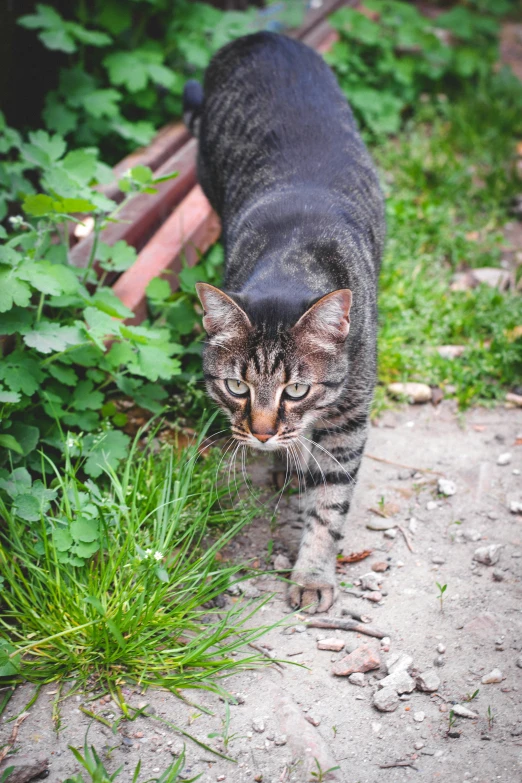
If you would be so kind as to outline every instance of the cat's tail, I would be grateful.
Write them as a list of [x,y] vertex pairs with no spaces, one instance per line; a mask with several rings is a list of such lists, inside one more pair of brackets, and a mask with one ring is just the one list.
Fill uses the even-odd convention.
[[199,134],[200,117],[203,106],[204,93],[202,85],[196,80],[190,80],[185,83],[183,94],[183,119],[185,124],[192,134],[197,138]]

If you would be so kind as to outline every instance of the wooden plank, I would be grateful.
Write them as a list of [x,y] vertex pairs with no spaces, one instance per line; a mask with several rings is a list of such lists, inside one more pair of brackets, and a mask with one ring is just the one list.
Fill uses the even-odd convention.
[[152,279],[170,270],[165,277],[175,291],[178,286],[178,279],[175,273],[180,271],[183,257],[189,265],[194,265],[202,254],[218,239],[221,229],[218,217],[212,210],[199,185],[192,189],[188,196],[176,207],[170,216],[143,248],[133,266],[123,274],[114,285],[113,290],[123,303],[136,314],[128,323],[140,323],[146,316],[146,287]]
[[329,15],[343,6],[356,4],[357,0],[323,0],[320,6],[308,12],[302,25],[294,31],[290,31],[288,35],[302,40],[322,21]]
[[[180,202],[196,183],[196,175],[195,164],[197,144],[196,139],[190,139],[178,152],[173,155],[155,172],[158,177],[177,171],[178,175],[175,179],[159,184],[157,194],[141,194],[131,200],[118,215],[118,222],[110,225],[101,233],[100,239],[110,245],[123,239],[139,250],[171,212],[173,206]],[[84,267],[88,264],[94,237],[90,235],[75,246],[70,253],[70,260],[75,266]]]

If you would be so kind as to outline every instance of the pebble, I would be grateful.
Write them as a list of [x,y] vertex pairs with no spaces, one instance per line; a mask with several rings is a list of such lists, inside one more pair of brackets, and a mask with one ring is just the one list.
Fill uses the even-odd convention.
[[382,599],[383,598],[383,594],[381,592],[377,591],[372,591],[365,596],[367,599],[375,603],[379,603]]
[[397,669],[377,683],[377,687],[382,688],[391,688],[399,694],[410,693],[415,689],[415,682],[405,669]]
[[391,644],[391,638],[389,637],[383,637],[382,639],[381,637],[380,643],[381,647],[389,647]]
[[446,652],[446,648],[444,644],[440,643],[439,643],[436,648],[438,653],[440,654],[444,654]]
[[410,655],[403,653],[394,653],[385,661],[385,668],[388,674],[391,674],[397,671],[408,671],[413,664],[413,659]]
[[425,718],[425,713],[421,711],[420,711],[413,713],[413,720],[416,722],[423,722]]
[[224,775],[219,775],[216,779],[216,781],[224,781],[226,780],[226,776]]
[[321,721],[317,717],[307,714],[309,715],[305,715],[305,719],[312,725],[316,727],[320,725]]
[[504,579],[504,575],[502,571],[498,569],[495,569],[492,574],[494,581],[498,582],[502,582]]
[[286,745],[287,741],[287,735],[283,734],[276,736],[274,740],[274,744],[277,746],[282,746]]
[[307,631],[308,629],[306,625],[299,624],[295,626],[294,627],[295,632],[299,633],[303,633]]
[[497,459],[497,465],[502,466],[504,466],[509,465],[512,459],[512,455],[509,451],[504,453],[500,454]]
[[437,564],[443,564],[445,563],[445,559],[443,556],[439,555],[434,555],[432,558],[432,563]]
[[331,637],[329,638],[323,639],[317,642],[317,648],[320,650],[324,650],[336,652],[339,652],[344,649],[345,645],[345,640],[335,637]]
[[432,511],[438,508],[438,504],[434,501],[428,501],[426,504],[426,508],[428,511]]
[[522,655],[520,655],[517,659],[516,663],[517,667],[522,668]]
[[371,727],[372,725],[372,730],[375,734],[379,734],[380,730],[381,730],[382,724],[381,724],[377,722],[372,722]]
[[419,674],[416,678],[416,684],[418,689],[424,692],[433,692],[437,691],[440,685],[440,679],[434,670],[429,669]]
[[388,385],[387,390],[392,396],[398,398],[407,397],[409,402],[415,404],[420,404],[430,402],[432,395],[431,388],[426,384],[410,382],[408,383],[393,383]]
[[416,518],[412,517],[409,521],[409,525],[408,525],[410,532],[414,535],[415,535],[417,531],[418,525]]
[[424,746],[425,748],[425,743],[421,741],[418,741],[414,743],[414,749],[417,750],[421,750]]
[[434,666],[439,667],[443,667],[445,664],[445,659],[441,654],[434,659],[433,664]]
[[453,481],[443,478],[439,478],[437,483],[438,491],[441,494],[447,497],[452,496],[456,493],[457,489],[456,485]]
[[291,563],[289,558],[282,554],[278,554],[274,560],[274,569],[280,571],[287,571],[291,570]]
[[503,675],[500,669],[495,668],[488,674],[484,675],[481,679],[481,684],[489,684],[500,683],[503,679]]
[[482,537],[481,533],[477,530],[472,528],[464,529],[462,531],[458,531],[466,541],[474,542],[479,541]]
[[384,531],[396,527],[396,522],[391,519],[377,518],[369,521],[366,525],[367,529],[375,531]]
[[348,676],[355,672],[365,672],[371,670],[380,668],[381,661],[379,655],[370,647],[366,644],[362,644],[357,649],[334,664],[332,671],[337,676]]
[[366,680],[362,672],[355,672],[348,676],[348,681],[352,684],[361,687],[366,687]]
[[452,708],[453,713],[459,717],[468,718],[478,718],[479,716],[474,712],[464,706],[459,704],[455,704]]
[[522,514],[522,501],[515,501],[515,500],[510,502],[509,507],[510,512],[514,514]]
[[488,546],[478,548],[473,555],[473,560],[489,566],[496,564],[500,558],[500,554],[503,544],[493,544]]
[[382,578],[372,571],[365,574],[360,577],[361,588],[364,590],[373,591],[378,591],[382,583]]
[[261,719],[254,719],[252,722],[252,726],[253,730],[257,733],[263,733],[265,730],[265,724],[263,720]]
[[373,705],[379,710],[383,712],[391,712],[396,710],[399,703],[399,699],[396,691],[392,688],[385,688],[376,691],[373,696]]
[[384,531],[384,536],[389,539],[395,539],[397,535],[397,531],[396,528],[391,528]]
[[387,571],[389,565],[387,562],[383,561],[379,561],[374,563],[373,563],[371,567],[374,572],[381,573]]

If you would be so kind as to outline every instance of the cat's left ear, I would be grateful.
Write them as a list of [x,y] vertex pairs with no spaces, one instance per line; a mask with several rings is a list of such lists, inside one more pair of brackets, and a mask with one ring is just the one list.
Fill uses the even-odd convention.
[[231,297],[216,287],[206,283],[196,283],[196,290],[204,311],[203,326],[209,338],[219,335],[228,339],[239,336],[252,327],[247,315]]
[[315,342],[319,342],[328,347],[332,342],[337,343],[345,340],[348,335],[350,326],[350,311],[352,300],[352,292],[348,289],[340,289],[324,296],[306,311],[293,328],[293,332],[298,332],[310,338]]

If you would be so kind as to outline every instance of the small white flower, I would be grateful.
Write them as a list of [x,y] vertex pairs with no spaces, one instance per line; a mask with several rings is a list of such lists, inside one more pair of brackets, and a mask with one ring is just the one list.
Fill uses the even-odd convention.
[[145,557],[150,557],[148,556],[152,555],[152,549],[148,549],[146,550],[145,551]]
[[76,443],[76,439],[71,436],[69,436],[66,441],[66,445],[68,449],[71,449],[75,447]]
[[157,561],[159,561],[163,559],[163,555],[161,552],[157,551],[154,554],[154,559]]

